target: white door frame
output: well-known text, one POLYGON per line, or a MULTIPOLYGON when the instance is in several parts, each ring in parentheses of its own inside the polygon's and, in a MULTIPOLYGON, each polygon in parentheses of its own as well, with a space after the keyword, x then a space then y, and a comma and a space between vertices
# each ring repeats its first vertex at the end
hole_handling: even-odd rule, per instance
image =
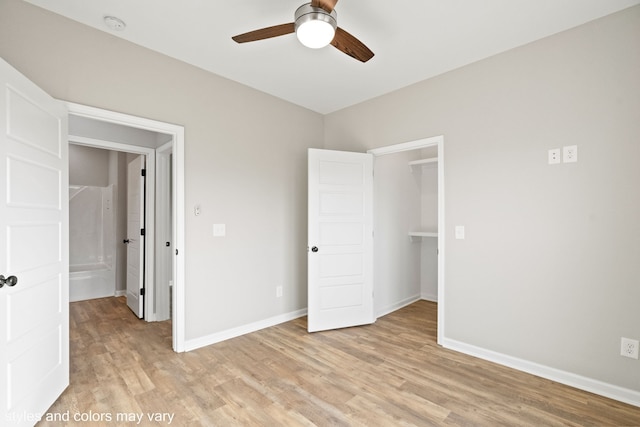
POLYGON ((444 137, 443 135, 382 147, 368 150, 367 152, 377 157, 383 155, 437 146, 438 155, 438 241, 437 245, 438 251, 438 308, 437 331, 437 340, 438 344, 442 345, 444 336, 445 312, 445 236, 445 212, 444 181, 444 155, 443 151, 444 137))
POLYGON ((160 321, 169 319, 171 315, 170 310, 168 284, 173 278, 168 272, 164 262, 172 263, 172 269, 176 258, 172 253, 175 249, 172 242, 173 236, 169 233, 171 228, 171 215, 173 211, 173 203, 170 197, 171 191, 171 180, 167 170, 170 166, 170 161, 174 143, 170 141, 156 149, 156 170, 157 174, 156 185, 156 208, 155 212, 156 226, 155 232, 156 244, 155 254, 156 264, 156 276, 155 299, 156 303, 155 312, 156 320, 160 321), (170 246, 166 247, 166 242, 170 242, 170 246))
MULTIPOLYGON (((70 115, 76 116, 154 132, 167 134, 171 136, 173 141, 172 160, 172 179, 174 192, 172 205, 173 239, 176 256, 173 270, 172 323, 173 350, 177 352, 185 352, 185 292, 184 288, 185 278, 184 246, 185 234, 185 190, 184 177, 185 169, 184 142, 184 127, 177 125, 129 115, 73 103, 65 102, 70 115)), ((155 207, 155 160, 156 150, 148 148, 111 142, 106 146, 104 141, 87 138, 74 137, 74 143, 81 143, 98 147, 147 155, 147 177, 154 177, 146 183, 153 181, 152 187, 147 186, 147 206, 155 207)), ((145 298, 145 309, 149 314, 154 312, 152 305, 154 299, 152 286, 148 286, 145 298)), ((154 269, 153 263, 147 263, 145 274, 149 284, 153 283, 154 269)), ((150 233, 146 243, 146 247, 150 254, 155 252, 155 244, 154 233, 150 233)), ((147 225, 148 230, 154 230, 155 225, 152 218, 147 218, 147 225)))

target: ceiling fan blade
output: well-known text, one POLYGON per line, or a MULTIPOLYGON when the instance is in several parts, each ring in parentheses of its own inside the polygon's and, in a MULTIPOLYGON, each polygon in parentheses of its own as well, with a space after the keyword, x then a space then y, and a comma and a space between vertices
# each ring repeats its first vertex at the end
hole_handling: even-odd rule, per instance
POLYGON ((331 13, 335 7, 335 4, 336 6, 338 0, 312 0, 311 2, 311 6, 321 8, 325 10, 326 12, 331 13))
POLYGON ((238 43, 242 43, 256 41, 280 36, 296 32, 295 29, 294 23, 288 23, 264 28, 233 36, 232 39, 238 43))
POLYGON ((356 59, 364 63, 371 59, 375 55, 372 51, 360 41, 349 33, 339 27, 336 30, 335 36, 331 44, 339 50, 356 59))

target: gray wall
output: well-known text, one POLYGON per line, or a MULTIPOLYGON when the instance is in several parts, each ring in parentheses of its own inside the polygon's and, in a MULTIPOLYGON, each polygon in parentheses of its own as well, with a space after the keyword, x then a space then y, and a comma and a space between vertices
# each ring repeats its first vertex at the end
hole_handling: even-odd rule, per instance
POLYGON ((186 273, 186 340, 193 339, 275 316, 306 308, 306 153, 308 147, 321 148, 323 143, 323 117, 318 114, 82 25, 18 0, 3 0, 0 4, 0 56, 56 98, 185 126, 186 244, 184 249, 186 273), (226 223, 227 238, 212 238, 213 223, 226 223), (192 213, 194 205, 200 205, 202 214, 196 218, 192 213), (276 286, 283 286, 283 298, 276 298, 276 286))
POLYGON ((138 146, 149 148, 156 148, 171 140, 171 136, 163 134, 111 123, 70 115, 69 118, 69 135, 85 137, 112 142, 138 146))
POLYGON ((634 390, 640 391, 640 362, 620 356, 620 336, 640 339, 640 166, 640 7, 635 7, 324 117, 326 148, 357 151, 444 134, 446 230, 439 231, 446 244, 445 338, 634 390), (579 146, 579 163, 547 165, 547 149, 575 144, 579 146), (454 240, 455 225, 466 226, 466 240, 454 240))
POLYGON ((115 231, 116 253, 116 292, 123 294, 126 290, 126 284, 127 254, 126 246, 122 242, 127 236, 127 172, 126 153, 114 151, 108 151, 110 158, 109 180, 115 187, 115 194, 116 222, 115 231))
MULTIPOLYGON (((421 211, 422 229, 426 231, 438 231, 438 167, 434 164, 428 164, 420 168, 419 177, 421 181, 421 211)), ((421 257, 421 295, 423 299, 434 301, 438 301, 438 277, 437 260, 438 256, 437 247, 438 240, 434 238, 423 238, 420 243, 421 257)), ((422 157, 426 158, 431 158, 437 156, 437 152, 422 157)))
POLYGON ((388 313, 400 305, 415 301, 420 297, 420 244, 409 239, 408 232, 421 230, 421 175, 412 173, 408 165, 408 161, 420 158, 420 151, 410 151, 375 157, 374 192, 374 275, 375 313, 379 315, 388 313))
POLYGON ((111 184, 109 177, 110 161, 109 152, 104 150, 84 146, 74 145, 69 145, 69 185, 75 185, 105 187, 111 184))

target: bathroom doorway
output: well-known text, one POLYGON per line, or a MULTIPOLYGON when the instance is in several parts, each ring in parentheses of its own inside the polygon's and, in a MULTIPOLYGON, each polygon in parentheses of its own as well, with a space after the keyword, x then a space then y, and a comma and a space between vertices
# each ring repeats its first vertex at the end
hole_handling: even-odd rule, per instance
MULTIPOLYGON (((147 207, 144 222, 145 243, 144 276, 145 283, 144 302, 144 321, 157 321, 171 319, 174 351, 184 351, 184 301, 182 285, 184 281, 184 264, 181 251, 184 240, 184 218, 182 213, 184 204, 184 129, 178 126, 74 104, 69 104, 69 146, 80 146, 86 149, 104 150, 112 159, 124 156, 124 161, 117 160, 111 163, 111 182, 118 181, 116 168, 125 168, 131 158, 142 155, 145 159, 146 188, 144 198, 147 207)), ((124 266, 116 270, 119 295, 126 287, 126 250, 116 251, 114 264, 124 266)), ((114 234, 116 246, 126 239, 126 217, 121 225, 114 234)), ((122 200, 126 195, 121 192, 114 196, 122 200)), ((127 187, 121 181, 120 188, 127 187)))

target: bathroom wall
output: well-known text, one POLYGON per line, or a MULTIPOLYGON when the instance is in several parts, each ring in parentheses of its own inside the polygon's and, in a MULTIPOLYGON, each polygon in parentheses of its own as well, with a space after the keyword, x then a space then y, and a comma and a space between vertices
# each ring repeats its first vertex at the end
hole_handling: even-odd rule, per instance
POLYGON ((76 185, 105 187, 110 184, 109 177, 109 164, 110 160, 108 151, 79 145, 70 144, 69 149, 69 185, 76 185))

